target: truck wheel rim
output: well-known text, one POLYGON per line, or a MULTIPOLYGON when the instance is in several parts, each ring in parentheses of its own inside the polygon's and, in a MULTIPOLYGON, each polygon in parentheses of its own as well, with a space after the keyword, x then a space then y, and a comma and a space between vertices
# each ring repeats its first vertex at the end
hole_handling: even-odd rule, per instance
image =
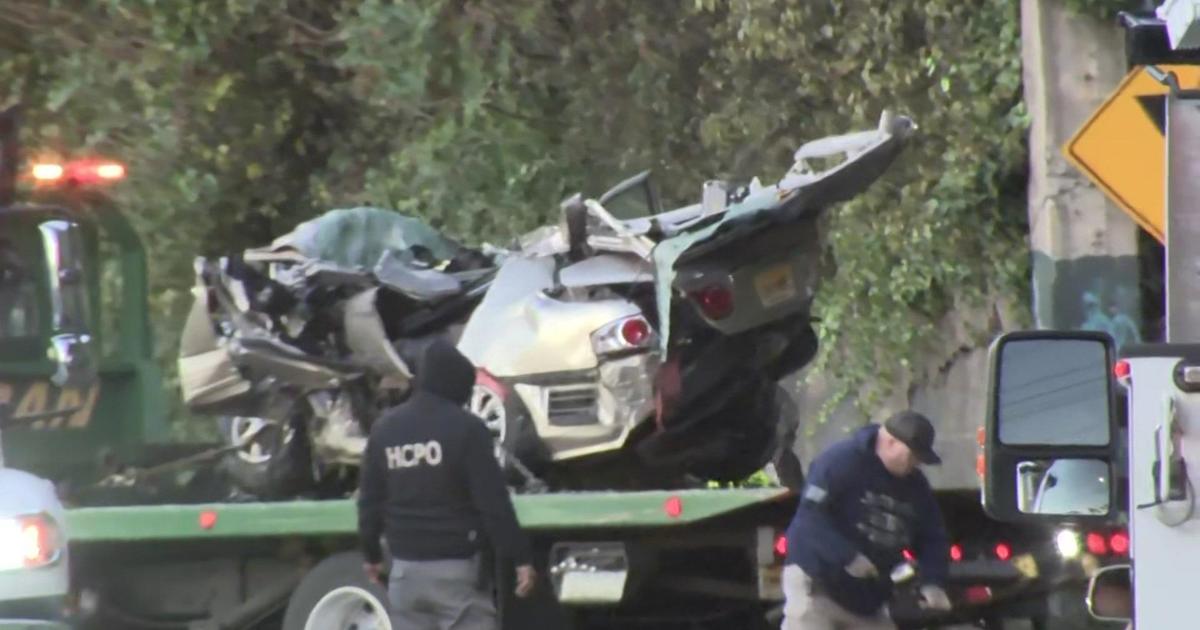
POLYGON ((501 447, 506 436, 507 414, 503 398, 491 389, 483 385, 476 384, 473 389, 470 401, 470 412, 480 418, 491 433, 496 445, 496 455, 498 459, 502 459, 501 447))
POLYGON ((371 592, 357 586, 343 586, 330 591, 319 600, 310 613, 305 625, 305 630, 388 630, 392 629, 384 604, 371 592))
POLYGON ((294 430, 290 425, 282 427, 282 436, 278 436, 280 425, 278 421, 254 417, 235 416, 231 420, 229 434, 230 444, 237 444, 257 433, 258 436, 236 451, 237 456, 244 461, 251 464, 263 464, 269 461, 276 453, 278 449, 292 440, 294 436, 294 430), (268 427, 260 433, 257 432, 264 426, 268 427))

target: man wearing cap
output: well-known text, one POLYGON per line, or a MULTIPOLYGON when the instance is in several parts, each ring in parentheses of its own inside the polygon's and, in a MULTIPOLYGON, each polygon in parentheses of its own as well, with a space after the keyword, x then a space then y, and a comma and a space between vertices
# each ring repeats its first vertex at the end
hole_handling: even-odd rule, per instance
POLYGON ((951 605, 942 587, 948 574, 949 548, 942 517, 929 483, 917 466, 921 464, 939 464, 941 460, 932 448, 935 434, 931 421, 919 413, 903 410, 883 423, 865 426, 843 441, 833 444, 812 462, 795 516, 787 530, 787 556, 782 578, 785 597, 783 630, 856 630, 895 629, 884 606, 891 596, 890 571, 904 560, 903 550, 910 549, 915 555, 921 577, 922 606, 947 611, 951 605))

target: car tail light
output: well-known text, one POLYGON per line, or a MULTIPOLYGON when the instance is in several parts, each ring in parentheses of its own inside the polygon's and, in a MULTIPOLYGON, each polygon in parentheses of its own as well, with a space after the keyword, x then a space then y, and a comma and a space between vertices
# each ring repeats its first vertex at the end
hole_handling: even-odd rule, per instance
POLYGON ((628 346, 635 347, 640 347, 648 340, 652 332, 648 322, 644 318, 638 317, 626 319, 620 328, 620 334, 621 338, 628 346))
POLYGON ((50 516, 45 514, 40 514, 11 518, 0 518, 0 570, 26 568, 35 568, 52 563, 57 559, 61 550, 61 539, 58 526, 50 516))
POLYGON ((690 293, 689 295, 706 317, 715 320, 723 319, 732 314, 734 307, 733 294, 729 287, 718 284, 711 284, 690 293))
POLYGON ((1126 555, 1129 551, 1130 542, 1128 535, 1124 532, 1117 532, 1112 534, 1109 540, 1109 545, 1113 553, 1120 555, 1126 555))
POLYGON ((1108 552, 1108 544, 1103 534, 1095 532, 1087 533, 1086 540, 1086 547, 1089 553, 1096 555, 1106 555, 1108 552))
POLYGON ((955 562, 959 562, 963 560, 963 550, 960 544, 953 544, 950 548, 949 553, 951 560, 955 562))
POLYGON ((645 318, 640 315, 634 315, 613 321, 592 333, 591 338, 594 352, 599 356, 631 350, 647 348, 654 345, 656 333, 645 318))
POLYGON ((1001 542, 996 544, 993 550, 996 557, 1002 561, 1008 561, 1012 556, 1012 549, 1010 545, 1004 542, 1001 542))
POLYGON ((786 535, 781 534, 776 537, 774 544, 774 550, 777 556, 782 557, 786 557, 788 548, 786 535))
POLYGON ((902 550, 902 555, 907 561, 911 562, 915 562, 915 555, 912 550, 906 548, 902 550))

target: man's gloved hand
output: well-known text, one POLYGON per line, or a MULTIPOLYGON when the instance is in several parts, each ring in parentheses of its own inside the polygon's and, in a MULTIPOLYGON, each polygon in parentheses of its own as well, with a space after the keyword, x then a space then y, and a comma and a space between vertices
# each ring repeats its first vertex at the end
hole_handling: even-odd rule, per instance
POLYGON ((952 605, 946 593, 941 587, 934 585, 925 585, 920 588, 922 599, 921 604, 922 608, 944 611, 951 611, 952 605))
POLYGON ((878 576, 878 570, 870 560, 860 553, 845 567, 845 571, 853 577, 863 579, 878 576))

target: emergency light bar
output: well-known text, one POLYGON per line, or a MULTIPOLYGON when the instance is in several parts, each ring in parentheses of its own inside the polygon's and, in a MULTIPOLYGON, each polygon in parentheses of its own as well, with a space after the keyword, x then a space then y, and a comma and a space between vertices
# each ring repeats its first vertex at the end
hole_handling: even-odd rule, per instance
POLYGON ((44 186, 65 184, 88 185, 116 181, 124 178, 126 174, 125 166, 114 161, 98 160, 77 160, 64 163, 37 163, 32 166, 31 174, 36 184, 44 186))

